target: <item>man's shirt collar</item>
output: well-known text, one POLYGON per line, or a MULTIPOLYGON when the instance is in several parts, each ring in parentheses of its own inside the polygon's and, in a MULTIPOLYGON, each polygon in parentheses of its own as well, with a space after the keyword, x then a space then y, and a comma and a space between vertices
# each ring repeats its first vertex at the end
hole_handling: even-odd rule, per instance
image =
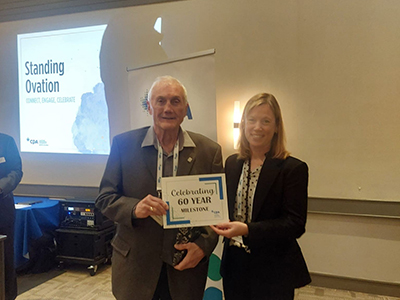
MULTIPOLYGON (((195 143, 193 141, 190 137, 187 131, 180 127, 179 136, 178 134, 179 146, 179 151, 183 150, 183 148, 188 147, 196 147, 195 143)), ((154 131, 154 127, 150 126, 142 143, 141 148, 145 147, 154 146, 156 150, 158 147, 157 137, 154 131)))

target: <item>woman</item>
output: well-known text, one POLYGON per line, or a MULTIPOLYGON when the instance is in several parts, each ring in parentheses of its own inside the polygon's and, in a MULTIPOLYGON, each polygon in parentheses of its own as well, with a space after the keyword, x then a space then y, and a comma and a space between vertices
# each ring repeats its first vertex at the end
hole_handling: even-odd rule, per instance
POLYGON ((273 94, 261 93, 251 98, 245 106, 240 125, 239 153, 227 158, 225 165, 230 222, 222 223, 212 227, 216 233, 225 237, 221 269, 225 298, 227 300, 239 299, 260 300, 264 299, 283 300, 294 298, 294 289, 306 285, 311 281, 306 264, 296 239, 300 237, 305 231, 307 208, 308 168, 306 163, 290 156, 285 147, 285 135, 280 108, 273 94))

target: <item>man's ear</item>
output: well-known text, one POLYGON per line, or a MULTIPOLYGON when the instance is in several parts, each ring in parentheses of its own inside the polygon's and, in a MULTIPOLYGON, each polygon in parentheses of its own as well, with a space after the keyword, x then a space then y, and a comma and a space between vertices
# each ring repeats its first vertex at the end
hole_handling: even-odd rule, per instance
POLYGON ((150 103, 151 102, 147 100, 147 110, 150 115, 152 115, 152 109, 150 103))

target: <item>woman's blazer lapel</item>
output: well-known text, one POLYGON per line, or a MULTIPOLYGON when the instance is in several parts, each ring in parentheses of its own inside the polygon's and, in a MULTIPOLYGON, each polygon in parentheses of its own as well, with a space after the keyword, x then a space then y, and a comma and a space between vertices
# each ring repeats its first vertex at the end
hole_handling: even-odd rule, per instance
POLYGON ((283 161, 279 159, 266 159, 261 170, 258 181, 254 197, 253 204, 252 220, 256 220, 259 213, 265 201, 269 201, 273 199, 267 199, 267 196, 278 174, 280 173, 283 161))

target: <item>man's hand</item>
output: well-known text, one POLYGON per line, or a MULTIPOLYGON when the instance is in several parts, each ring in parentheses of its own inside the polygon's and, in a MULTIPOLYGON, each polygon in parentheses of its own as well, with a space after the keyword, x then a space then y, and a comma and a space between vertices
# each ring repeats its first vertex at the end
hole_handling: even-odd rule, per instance
POLYGON ((145 218, 151 215, 157 215, 159 216, 166 215, 166 211, 168 210, 168 205, 161 199, 157 197, 153 196, 149 194, 138 203, 135 210, 135 214, 137 218, 145 218))
POLYGON ((197 265, 202 259, 205 255, 203 250, 196 244, 191 242, 184 244, 176 244, 174 245, 177 250, 187 250, 187 253, 183 260, 173 268, 180 271, 196 267, 197 265))
POLYGON ((211 225, 210 227, 219 235, 221 235, 225 237, 230 238, 237 236, 243 236, 248 234, 248 227, 245 223, 237 221, 222 223, 221 223, 217 225, 211 225))

